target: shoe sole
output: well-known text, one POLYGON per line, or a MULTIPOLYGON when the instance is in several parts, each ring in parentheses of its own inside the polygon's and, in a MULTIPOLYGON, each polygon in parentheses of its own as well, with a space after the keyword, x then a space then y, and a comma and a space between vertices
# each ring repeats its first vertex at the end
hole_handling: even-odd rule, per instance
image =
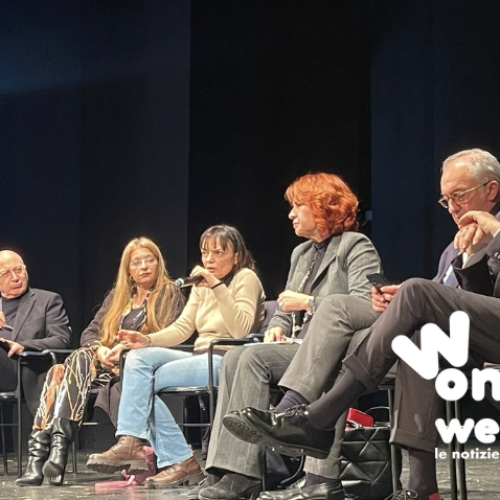
POLYGON ((104 474, 110 474, 114 473, 118 471, 126 470, 127 474, 132 475, 136 475, 145 472, 149 470, 148 466, 144 460, 137 460, 123 461, 119 462, 102 460, 96 461, 90 461, 90 458, 87 464, 87 468, 96 472, 104 474))
MULTIPOLYGON (((257 487, 253 487, 250 491, 247 491, 245 496, 241 496, 236 499, 231 499, 234 500, 257 500, 261 492, 261 486, 255 486, 257 487)), ((206 497, 200 494, 198 497, 199 500, 215 500, 214 498, 210 497, 206 497)))
POLYGON ((43 482, 43 476, 41 479, 33 480, 24 480, 21 478, 17 479, 15 482, 16 485, 22 487, 37 486, 41 486, 43 482))
POLYGON ((198 485, 199 482, 204 479, 205 476, 202 471, 198 473, 190 475, 175 481, 168 482, 164 482, 151 480, 146 480, 145 484, 147 489, 170 489, 185 486, 198 485))
POLYGON ((325 496, 324 494, 314 494, 305 496, 302 492, 298 492, 295 494, 285 498, 281 497, 259 497, 259 500, 303 500, 305 497, 308 500, 345 500, 345 494, 342 490, 342 492, 334 492, 333 494, 325 496))
POLYGON ((65 468, 62 468, 58 465, 48 460, 45 463, 42 470, 43 474, 46 478, 51 478, 55 479, 64 474, 65 468))
POLYGON ((223 425, 233 434, 246 442, 253 444, 261 444, 263 437, 254 430, 248 426, 240 417, 231 414, 227 414, 223 419, 223 425))
POLYGON ((283 443, 260 433, 259 430, 247 422, 243 423, 238 419, 229 416, 225 416, 223 422, 225 427, 233 434, 237 437, 247 442, 254 444, 259 444, 262 446, 268 446, 278 453, 289 456, 302 456, 306 455, 318 459, 324 459, 328 457, 330 451, 326 452, 307 447, 294 447, 287 443, 283 443))

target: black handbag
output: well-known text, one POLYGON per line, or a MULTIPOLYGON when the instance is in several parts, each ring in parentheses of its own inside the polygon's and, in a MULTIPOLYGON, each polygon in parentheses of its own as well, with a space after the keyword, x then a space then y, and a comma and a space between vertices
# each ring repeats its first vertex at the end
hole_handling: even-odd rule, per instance
POLYGON ((390 431, 388 424, 375 425, 371 427, 367 427, 348 421, 350 427, 345 430, 342 447, 341 468, 340 478, 347 497, 356 500, 385 500, 392 492, 391 452, 389 443, 390 431))

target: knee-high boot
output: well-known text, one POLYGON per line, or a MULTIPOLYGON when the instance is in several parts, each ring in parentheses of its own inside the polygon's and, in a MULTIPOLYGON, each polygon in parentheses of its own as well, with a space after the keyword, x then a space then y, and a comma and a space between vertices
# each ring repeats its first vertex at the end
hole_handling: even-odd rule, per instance
POLYGON ((64 418, 54 418, 51 436, 51 444, 49 456, 43 467, 43 473, 45 477, 49 478, 50 483, 54 485, 59 485, 63 482, 65 470, 68 458, 68 452, 70 445, 76 437, 78 427, 78 423, 64 418))
POLYGON ((28 443, 28 451, 29 455, 26 469, 22 477, 19 478, 15 481, 18 486, 38 486, 42 484, 44 477, 42 471, 43 466, 48 457, 50 445, 50 434, 44 430, 35 430, 31 432, 28 443))

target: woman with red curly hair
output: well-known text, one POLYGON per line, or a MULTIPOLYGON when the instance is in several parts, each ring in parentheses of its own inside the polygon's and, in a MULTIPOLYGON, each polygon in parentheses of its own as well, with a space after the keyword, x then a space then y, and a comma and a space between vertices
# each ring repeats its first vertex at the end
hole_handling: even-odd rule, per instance
MULTIPOLYGON (((379 257, 371 241, 365 236, 356 232, 358 200, 349 187, 337 175, 325 173, 303 175, 286 189, 285 197, 291 206, 289 217, 296 235, 307 240, 296 247, 292 254, 290 270, 285 288, 278 298, 278 308, 272 318, 265 336, 265 343, 233 349, 223 358, 217 408, 208 454, 206 468, 209 475, 203 484, 187 493, 190 500, 232 500, 256 497, 261 488, 260 456, 264 453, 262 447, 239 440, 225 428, 228 413, 246 407, 268 409, 270 404, 270 386, 278 384, 287 390, 281 403, 285 408, 296 405, 298 401, 314 401, 329 386, 337 371, 331 366, 340 364, 353 333, 358 330, 370 326, 377 316, 371 309, 369 284, 365 274, 381 271, 379 257), (293 360, 300 347, 302 364, 295 366, 293 360), (318 362, 326 353, 329 359, 324 363, 318 362), (347 311, 355 312, 351 317, 347 311)), ((339 477, 339 458, 340 438, 332 450, 333 460, 323 460, 325 467, 314 465, 307 471, 306 480, 316 498, 344 499, 339 477), (314 485, 321 483, 321 490, 317 492, 314 485)), ((298 499, 295 489, 290 494, 298 499)), ((279 494, 289 494, 287 489, 279 494)))

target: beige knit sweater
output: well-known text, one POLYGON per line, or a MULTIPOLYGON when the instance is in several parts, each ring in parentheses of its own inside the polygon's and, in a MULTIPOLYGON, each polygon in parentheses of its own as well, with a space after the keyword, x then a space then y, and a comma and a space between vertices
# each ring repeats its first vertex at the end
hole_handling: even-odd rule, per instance
POLYGON ((187 339, 197 330, 199 336, 195 342, 195 351, 206 350, 211 340, 221 338, 242 338, 250 333, 258 331, 263 321, 265 294, 261 283, 255 272, 244 267, 236 273, 228 287, 222 285, 212 289, 201 287, 193 287, 188 301, 181 315, 176 321, 166 328, 149 335, 152 346, 159 346, 168 347, 180 344, 187 339))

